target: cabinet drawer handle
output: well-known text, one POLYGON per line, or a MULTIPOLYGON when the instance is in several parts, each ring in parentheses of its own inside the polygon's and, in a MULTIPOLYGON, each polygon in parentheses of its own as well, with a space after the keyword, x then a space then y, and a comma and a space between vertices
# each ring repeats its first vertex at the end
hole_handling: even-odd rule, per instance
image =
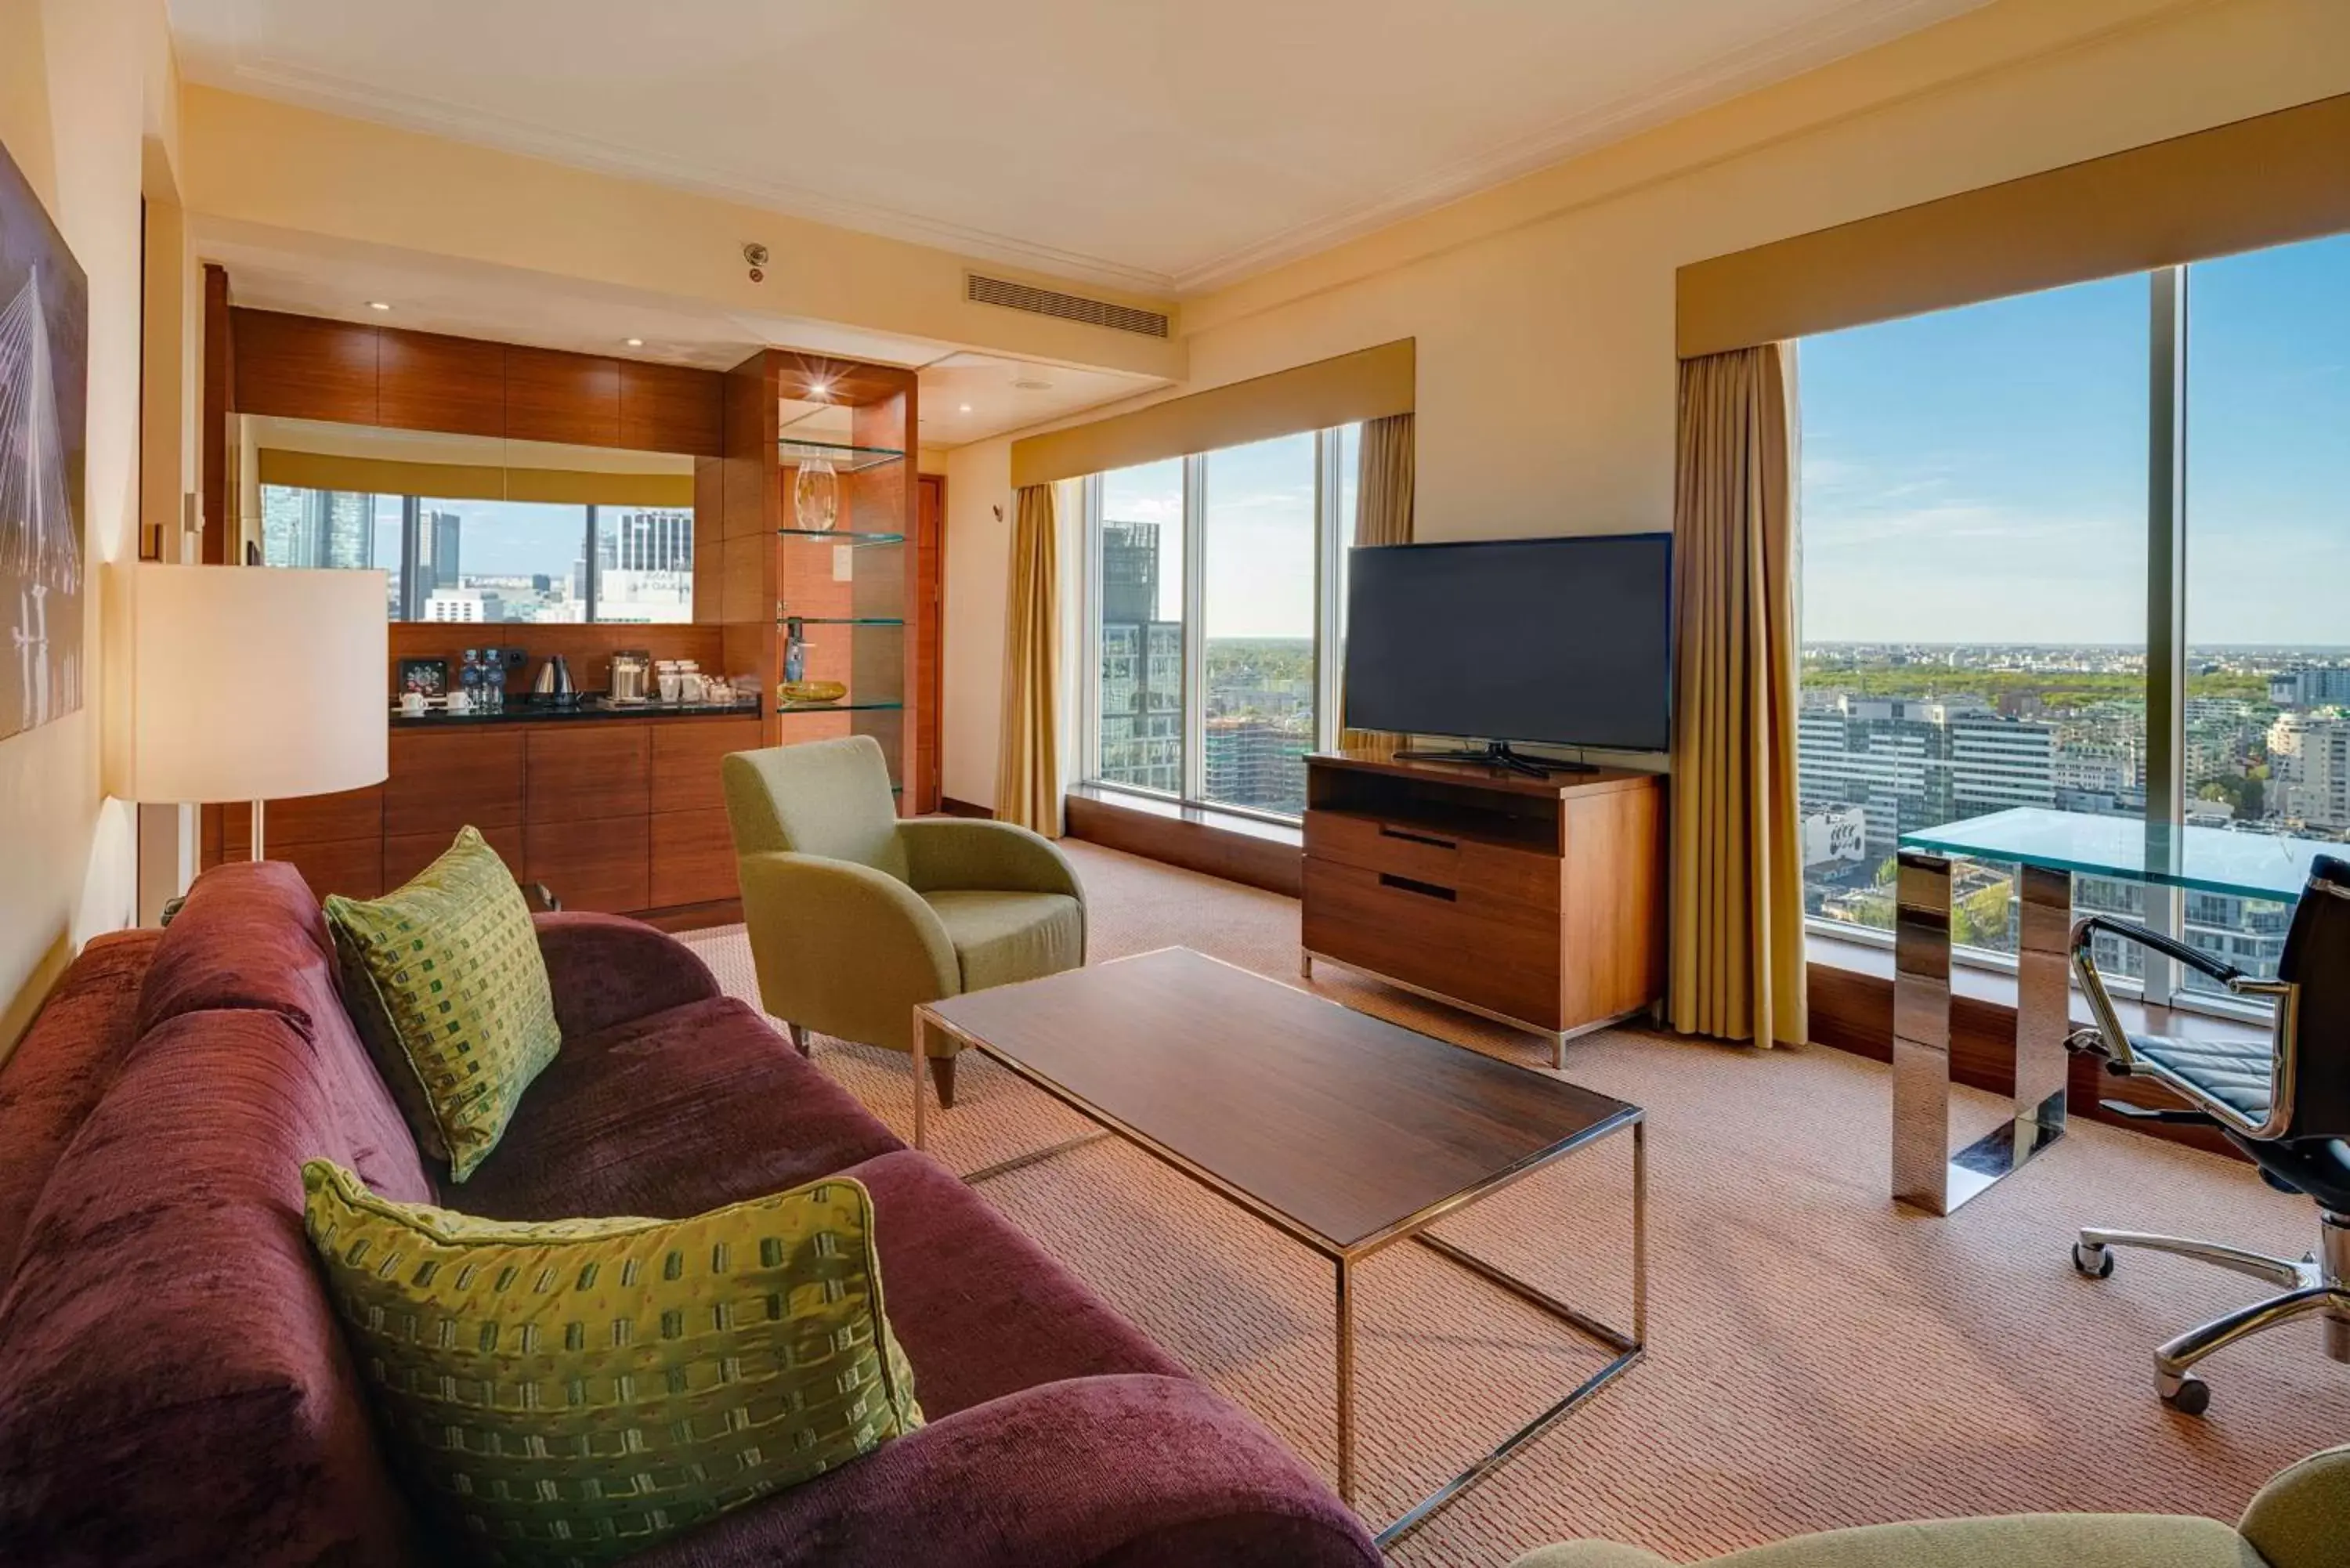
POLYGON ((1381 825, 1378 830, 1382 837, 1405 841, 1449 850, 1458 847, 1454 841, 1381 825))
POLYGON ((1382 872, 1379 876, 1380 886, 1424 897, 1436 898, 1450 902, 1458 900, 1455 889, 1382 872))

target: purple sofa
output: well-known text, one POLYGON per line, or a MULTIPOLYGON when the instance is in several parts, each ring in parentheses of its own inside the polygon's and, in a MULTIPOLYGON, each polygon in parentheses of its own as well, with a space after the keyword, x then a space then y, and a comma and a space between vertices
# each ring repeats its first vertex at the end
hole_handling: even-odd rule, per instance
POLYGON ((421 1158, 342 1009, 323 915, 290 866, 235 864, 205 874, 169 930, 124 933, 90 943, 0 1075, 0 1553, 13 1564, 400 1564, 463 1559, 411 1510, 388 1467, 303 1234, 298 1163, 314 1155, 344 1162, 383 1194, 505 1218, 627 1214, 681 1216, 837 1172, 863 1181, 875 1199, 891 1321, 912 1363, 928 1426, 854 1464, 716 1521, 632 1560, 651 1568, 863 1563, 978 1565, 1372 1564, 1379 1560, 1364 1530, 1319 1479, 1253 1420, 1199 1382, 928 1157, 910 1151, 743 1003, 725 997, 690 950, 640 923, 588 914, 539 917, 564 1044, 486 1165, 463 1187, 442 1188, 421 1158))

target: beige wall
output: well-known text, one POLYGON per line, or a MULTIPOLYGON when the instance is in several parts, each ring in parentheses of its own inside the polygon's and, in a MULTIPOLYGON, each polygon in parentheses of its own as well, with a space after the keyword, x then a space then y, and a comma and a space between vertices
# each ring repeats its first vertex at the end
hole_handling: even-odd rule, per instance
MULTIPOLYGON (((1967 16, 1184 305, 1191 378, 1176 393, 1220 385, 1407 336, 1418 341, 1418 534, 1427 539, 1648 530, 1670 526, 1675 407, 1675 270, 1687 263, 2350 89, 2350 5, 2318 0, 2005 0, 1967 16)), ((975 677, 1001 660, 1001 561, 988 507, 1008 502, 1008 471, 993 493, 964 484, 954 511, 991 542, 950 557, 949 637, 969 672, 965 711, 952 714, 945 761, 951 777, 992 781, 997 688, 975 677), (985 748, 988 769, 958 766, 957 744, 985 748)))
POLYGON ((998 438, 957 448, 947 455, 947 610, 942 634, 942 785, 945 796, 964 803, 993 806, 999 750, 1011 531, 1010 442, 998 438))
POLYGON ((88 935, 129 922, 134 898, 134 830, 130 809, 103 796, 99 756, 109 669, 101 641, 104 585, 100 563, 133 554, 140 493, 140 213, 145 140, 151 131, 168 166, 173 114, 167 100, 172 79, 162 0, 0 0, 0 133, 88 275, 90 324, 86 491, 87 554, 92 589, 86 598, 84 709, 43 727, 0 742, 0 1052, 18 1038, 48 982, 88 935))

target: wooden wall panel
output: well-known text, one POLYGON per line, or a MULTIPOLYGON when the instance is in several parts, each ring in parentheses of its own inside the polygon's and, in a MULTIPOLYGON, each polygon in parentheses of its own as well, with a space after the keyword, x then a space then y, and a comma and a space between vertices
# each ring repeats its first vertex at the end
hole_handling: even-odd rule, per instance
POLYGON ((227 275, 222 266, 207 263, 203 268, 201 411, 198 437, 202 533, 200 562, 224 565, 231 535, 230 500, 227 492, 227 442, 229 417, 234 409, 234 330, 227 275))
POLYGON ((234 408, 238 412, 368 425, 378 423, 378 328, 337 321, 238 307, 230 311, 234 330, 234 408))
POLYGON ((323 900, 330 893, 360 899, 379 898, 386 889, 383 874, 382 842, 379 836, 363 838, 289 846, 282 851, 269 845, 266 858, 291 863, 300 872, 314 896, 323 900))
POLYGON ((700 369, 624 360, 618 362, 619 393, 619 444, 630 449, 687 453, 701 457, 718 458, 723 452, 723 379, 717 373, 700 369))
POLYGON ((504 432, 506 438, 608 446, 620 446, 620 378, 619 362, 614 359, 511 345, 505 349, 504 432))
POLYGON ((377 423, 392 428, 494 437, 505 434, 504 400, 505 346, 475 339, 387 328, 379 330, 377 423))

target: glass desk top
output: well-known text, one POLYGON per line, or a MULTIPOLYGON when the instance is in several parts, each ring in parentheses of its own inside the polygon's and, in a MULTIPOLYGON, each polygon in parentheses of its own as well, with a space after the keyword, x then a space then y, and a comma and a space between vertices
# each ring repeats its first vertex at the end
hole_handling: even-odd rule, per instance
POLYGON ((1901 848, 1991 860, 2027 863, 2047 868, 2288 903, 2296 902, 2306 882, 2312 859, 2320 854, 2350 857, 2350 845, 2199 826, 2149 826, 2138 820, 2021 807, 1900 835, 1901 848))

